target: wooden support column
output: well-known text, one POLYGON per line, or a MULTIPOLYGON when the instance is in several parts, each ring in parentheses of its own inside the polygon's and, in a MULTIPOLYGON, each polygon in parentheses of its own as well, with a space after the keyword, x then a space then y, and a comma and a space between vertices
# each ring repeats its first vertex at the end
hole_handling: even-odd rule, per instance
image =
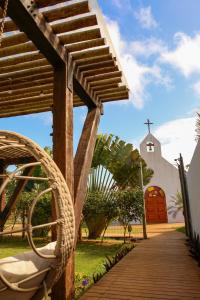
POLYGON ((87 180, 91 165, 92 161, 95 144, 96 140, 96 136, 100 119, 101 111, 101 107, 97 107, 89 110, 86 118, 82 133, 74 161, 74 188, 75 210, 76 233, 76 237, 75 241, 77 241, 78 232, 81 221, 81 217, 87 188, 87 180))
MULTIPOLYGON (((25 180, 20 180, 17 185, 11 197, 1 213, 0 214, 0 227, 2 230, 4 226, 11 213, 11 212, 17 201, 19 197, 21 192, 22 192, 28 181, 27 179, 25 180)), ((22 176, 30 176, 32 173, 34 169, 34 167, 28 167, 30 168, 26 168, 23 173, 22 176)))
MULTIPOLYGON (((73 198, 74 190, 74 176, 73 153, 73 93, 68 89, 67 82, 67 71, 66 67, 62 67, 54 69, 54 81, 53 114, 53 156, 54 160, 61 171, 66 181, 73 198)), ((54 300, 71 300, 73 296, 74 290, 74 264, 73 253, 67 264, 66 270, 60 279, 57 283, 52 290, 51 299, 54 300)))
MULTIPOLYGON (((5 191, 4 190, 0 196, 0 213, 4 210, 6 203, 5 191)), ((0 167, 0 174, 4 174, 5 170, 5 167, 1 162, 0 167)), ((4 178, 0 179, 0 185, 2 184, 4 179, 2 179, 4 178)))

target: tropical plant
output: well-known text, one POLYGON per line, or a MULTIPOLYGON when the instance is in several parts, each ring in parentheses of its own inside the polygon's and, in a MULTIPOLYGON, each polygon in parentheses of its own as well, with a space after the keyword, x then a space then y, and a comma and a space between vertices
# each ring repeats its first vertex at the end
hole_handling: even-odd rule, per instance
POLYGON ((145 161, 141 157, 138 150, 133 148, 133 145, 121 140, 116 136, 111 135, 99 135, 98 134, 92 163, 92 167, 95 168, 99 165, 104 166, 113 176, 113 178, 116 182, 118 188, 123 189, 129 188, 133 189, 138 186, 140 186, 140 161, 142 162, 144 182, 144 185, 148 184, 153 174, 152 170, 147 168, 145 161))
POLYGON ((177 214, 180 212, 184 213, 183 212, 183 203, 182 194, 179 192, 177 192, 176 195, 175 195, 171 197, 170 206, 169 205, 168 210, 169 214, 171 214, 173 218, 176 218, 177 214))
POLYGON ((147 184, 150 180, 153 174, 152 170, 147 168, 145 161, 141 158, 137 149, 133 149, 133 145, 129 144, 110 134, 111 135, 98 135, 95 147, 91 172, 88 178, 88 190, 83 213, 85 221, 89 229, 89 238, 96 238, 100 236, 102 232, 105 232, 110 222, 119 214, 118 200, 118 191, 130 190, 132 194, 135 188, 138 192, 138 186, 140 186, 140 164, 142 163, 144 178, 144 184, 147 184))
POLYGON ((86 199, 85 204, 83 210, 84 219, 89 231, 89 235, 88 238, 93 239, 100 237, 102 233, 108 226, 111 221, 117 216, 116 195, 116 189, 115 182, 112 177, 112 174, 102 166, 98 166, 97 168, 91 170, 88 180, 88 187, 86 199))
POLYGON ((141 221, 141 220, 143 212, 143 192, 138 187, 137 189, 131 190, 127 190, 119 191, 117 199, 118 213, 119 213, 118 217, 118 221, 120 222, 124 229, 124 244, 126 240, 126 232, 131 222, 136 221, 134 222, 141 221))

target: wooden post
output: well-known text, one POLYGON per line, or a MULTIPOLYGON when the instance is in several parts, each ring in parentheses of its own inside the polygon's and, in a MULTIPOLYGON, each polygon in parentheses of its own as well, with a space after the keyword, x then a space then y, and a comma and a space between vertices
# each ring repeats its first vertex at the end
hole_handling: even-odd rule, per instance
MULTIPOLYGON (((0 196, 0 213, 4 210, 6 203, 5 195, 5 191, 4 190, 0 196)), ((0 174, 4 174, 5 170, 5 166, 2 164, 0 164, 0 174)), ((4 179, 2 179, 4 178, 0 179, 0 184, 2 184, 4 179)))
POLYGON ((91 165, 92 161, 96 138, 97 131, 100 119, 101 111, 101 107, 96 107, 89 110, 85 121, 82 133, 74 161, 74 188, 75 210, 76 233, 76 237, 75 241, 77 241, 78 232, 81 221, 81 217, 87 188, 87 180, 91 165))
POLYGON ((147 235, 146 222, 146 211, 145 202, 144 187, 143 176, 142 161, 140 161, 140 170, 141 186, 143 198, 143 214, 142 218, 143 230, 143 235, 144 239, 147 239, 147 235))
MULTIPOLYGON (((69 89, 67 85, 67 68, 65 66, 54 69, 54 81, 53 114, 53 156, 54 160, 61 171, 66 181, 73 198, 74 185, 74 181, 73 150, 73 93, 69 89)), ((73 299, 74 289, 74 264, 73 253, 69 260, 64 273, 52 290, 51 300, 69 300, 73 299)))

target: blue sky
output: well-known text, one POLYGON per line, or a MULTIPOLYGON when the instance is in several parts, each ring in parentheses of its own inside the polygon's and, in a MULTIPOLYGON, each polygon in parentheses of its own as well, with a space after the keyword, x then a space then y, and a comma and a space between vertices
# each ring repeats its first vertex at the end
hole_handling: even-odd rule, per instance
MULTIPOLYGON (((163 154, 168 160, 172 161, 182 152, 187 164, 190 160, 195 146, 195 114, 198 109, 200 101, 200 20, 199 16, 200 6, 200 0, 169 0, 165 1, 157 0, 99 0, 99 4, 103 12, 115 47, 117 51, 131 90, 130 102, 122 101, 104 105, 105 113, 101 120, 99 132, 114 134, 138 147, 140 141, 148 131, 143 124, 148 117, 155 123, 152 129, 154 134, 159 138, 163 145, 163 154)), ((43 146, 47 145, 51 146, 51 113, 12 118, 0 119, 0 128, 19 132, 33 139, 43 146)), ((80 134, 86 112, 85 108, 74 109, 74 131, 75 149, 80 134)))

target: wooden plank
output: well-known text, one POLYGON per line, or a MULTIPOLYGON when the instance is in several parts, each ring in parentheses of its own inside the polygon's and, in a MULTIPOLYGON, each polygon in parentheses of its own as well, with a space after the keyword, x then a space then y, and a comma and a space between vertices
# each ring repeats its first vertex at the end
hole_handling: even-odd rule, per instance
POLYGON ((78 0, 80 1, 75 0, 71 0, 68 4, 68 2, 66 3, 62 6, 58 7, 52 9, 51 6, 47 11, 43 11, 43 14, 45 18, 48 22, 52 22, 54 21, 63 19, 86 13, 90 12, 89 11, 88 1, 86 0, 78 0))
POLYGON ((69 52, 74 52, 83 50, 96 47, 100 46, 104 46, 105 44, 105 40, 102 38, 98 38, 100 39, 95 39, 87 41, 76 43, 70 44, 65 46, 66 50, 69 52))
POLYGON ((52 67, 49 65, 45 65, 47 66, 41 66, 29 69, 21 70, 22 71, 8 73, 0 74, 0 78, 2 83, 3 81, 12 79, 14 83, 17 79, 19 79, 24 80, 31 77, 28 76, 42 76, 42 74, 44 74, 50 71, 54 72, 53 71, 52 67))
POLYGON ((116 101, 119 100, 117 101, 122 100, 128 100, 129 95, 128 91, 125 95, 120 96, 116 96, 103 98, 102 102, 109 102, 116 101))
POLYGON ((82 15, 69 18, 65 21, 53 24, 51 26, 53 30, 56 34, 66 32, 70 32, 70 31, 79 29, 92 26, 97 25, 96 15, 92 13, 87 13, 82 15))
POLYGON ((121 71, 116 71, 109 73, 105 73, 92 76, 87 76, 89 77, 84 78, 86 83, 90 85, 91 83, 100 81, 109 79, 113 78, 111 79, 117 78, 121 78, 121 73, 122 75, 121 71))
POLYGON ((84 60, 88 58, 94 58, 100 56, 109 55, 109 47, 105 46, 101 46, 103 47, 97 47, 90 50, 89 48, 89 50, 85 50, 78 52, 71 53, 72 56, 74 61, 79 60, 84 60))
MULTIPOLYGON (((4 86, 0 86, 0 94, 5 91, 11 89, 9 90, 13 91, 25 88, 30 88, 30 82, 24 82, 16 84, 12 84, 12 81, 9 82, 11 83, 4 86)), ((36 86, 40 86, 49 84, 53 82, 53 78, 51 77, 42 79, 37 80, 33 80, 32 83, 32 85, 36 87, 36 86)))
POLYGON ((9 18, 10 19, 6 19, 4 27, 4 33, 15 31, 18 31, 19 30, 15 23, 9 18))
POLYGON ((47 60, 44 58, 40 58, 36 60, 30 58, 25 62, 17 62, 14 64, 11 63, 10 66, 8 63, 6 66, 0 67, 0 74, 8 75, 7 74, 11 77, 16 76, 14 75, 19 73, 17 72, 22 72, 26 70, 28 70, 34 72, 35 68, 47 66, 50 66, 51 68, 51 65, 49 65, 47 60))
POLYGON ((29 54, 28 54, 21 56, 15 56, 8 58, 0 60, 0 70, 3 67, 12 66, 10 65, 15 65, 28 62, 30 63, 32 61, 40 59, 42 59, 45 57, 42 54, 37 51, 36 52, 29 54))
POLYGON ((12 94, 13 95, 22 95, 24 93, 29 92, 42 91, 46 89, 50 89, 54 86, 53 85, 51 82, 50 84, 46 84, 35 86, 33 86, 16 90, 13 90, 11 94, 9 93, 11 92, 7 91, 0 92, 0 97, 7 96, 12 94))
MULTIPOLYGON (((24 32, 28 37, 43 54, 52 65, 57 66, 55 65, 66 63, 67 59, 65 51, 63 51, 63 47, 58 38, 54 33, 51 27, 45 20, 44 16, 34 7, 34 3, 30 0, 17 0, 13 1, 9 1, 8 6, 8 13, 9 17, 13 20, 20 30, 24 32)), ((3 7, 5 0, 0 2, 0 5, 3 7)))
POLYGON ((119 86, 115 88, 111 87, 113 88, 104 88, 104 89, 97 92, 96 91, 96 95, 99 97, 100 96, 104 96, 106 94, 111 94, 117 92, 124 92, 128 91, 126 86, 119 86))
POLYGON ((90 57, 82 59, 78 59, 75 61, 74 72, 75 75, 78 75, 80 68, 86 66, 88 67, 91 63, 91 65, 98 63, 101 63, 105 61, 109 61, 108 60, 112 61, 112 55, 110 54, 106 54, 108 55, 103 55, 92 57, 90 57))
POLYGON ((38 113, 50 111, 52 110, 52 107, 50 106, 48 107, 42 107, 30 109, 24 109, 19 111, 15 110, 17 111, 11 111, 3 112, 5 113, 0 112, 0 118, 6 118, 10 117, 26 115, 38 113))
POLYGON ((48 94, 51 95, 53 94, 53 89, 48 89, 46 90, 40 91, 28 92, 30 91, 26 92, 22 93, 23 94, 16 96, 18 95, 12 95, 12 94, 8 96, 0 97, 0 103, 6 101, 13 100, 17 100, 26 98, 31 97, 37 97, 43 95, 41 94, 46 95, 48 94))
POLYGON ((24 76, 20 76, 19 78, 19 74, 17 74, 18 76, 13 77, 13 78, 9 76, 8 78, 2 78, 2 76, 0 76, 1 82, 0 86, 0 90, 12 87, 20 87, 20 83, 22 85, 27 83, 28 82, 30 86, 30 82, 33 82, 31 83, 35 84, 45 81, 43 82, 48 83, 51 78, 52 81, 53 77, 53 71, 52 73, 50 69, 50 72, 39 72, 38 74, 36 73, 35 72, 30 75, 24 76))
POLYGON ((17 112, 28 111, 33 110, 39 108, 37 109, 44 108, 49 108, 49 110, 51 110, 53 102, 52 99, 48 99, 41 102, 29 103, 26 105, 27 104, 23 102, 23 103, 17 105, 8 105, 1 107, 0 105, 1 113, 2 114, 10 112, 12 113, 17 112))
MULTIPOLYGON (((67 70, 64 68, 60 69, 55 69, 54 82, 54 94, 53 117, 53 154, 54 160, 60 169, 65 179, 71 193, 72 199, 74 199, 74 182, 73 147, 73 95, 70 91, 67 86, 67 70)), ((51 299, 55 300, 59 299, 60 300, 72 299, 72 295, 74 294, 73 278, 74 274, 74 269, 73 254, 72 257, 67 263, 66 270, 59 281, 57 283, 52 290, 52 294, 51 299)))
MULTIPOLYGON (((25 180, 20 180, 17 185, 11 197, 7 203, 5 207, 1 213, 0 214, 0 231, 4 226, 11 213, 11 212, 15 205, 20 195, 20 194, 23 190, 26 185, 28 180, 27 179, 25 180)), ((32 173, 34 169, 34 167, 30 167, 25 169, 22 175, 25 176, 30 176, 32 173)))
POLYGON ((89 84, 89 85, 93 91, 94 89, 95 91, 96 87, 100 87, 101 85, 102 90, 104 86, 109 84, 120 83, 121 83, 121 78, 119 77, 115 77, 117 78, 111 78, 95 81, 94 81, 90 83, 89 84))
POLYGON ((25 53, 30 52, 38 50, 37 49, 33 44, 32 42, 25 42, 25 43, 8 47, 4 48, 0 48, 0 58, 1 58, 13 55, 25 53))
POLYGON ((104 100, 108 101, 109 99, 111 100, 115 100, 113 99, 119 100, 128 98, 128 92, 116 92, 114 93, 115 92, 111 93, 106 94, 106 93, 103 95, 98 97, 99 100, 102 101, 106 101, 104 100))
POLYGON ((2 48, 18 45, 23 43, 28 42, 28 40, 27 36, 23 33, 16 33, 18 34, 13 34, 9 36, 4 36, 2 40, 1 47, 2 48))
POLYGON ((103 59, 101 62, 94 63, 90 64, 87 65, 87 64, 79 66, 78 69, 79 72, 86 72, 87 75, 87 72, 91 72, 91 71, 100 69, 110 67, 114 67, 116 65, 114 61, 110 59, 108 60, 103 59))
POLYGON ((100 68, 90 69, 92 70, 82 72, 81 76, 85 78, 87 78, 87 77, 101 74, 108 73, 116 71, 118 71, 118 70, 117 66, 111 65, 113 66, 111 66, 100 68))
POLYGON ((87 180, 91 165, 93 156, 94 146, 95 148, 96 137, 98 126, 100 120, 101 110, 99 107, 97 107, 90 110, 89 111, 86 118, 81 136, 78 147, 75 157, 74 162, 74 188, 75 210, 76 234, 76 241, 77 239, 79 226, 80 226, 82 211, 84 203, 87 187, 87 180))
POLYGON ((101 38, 101 35, 100 30, 98 26, 92 26, 90 27, 81 29, 68 32, 69 33, 64 33, 59 35, 60 42, 66 45, 67 44, 73 44, 84 41, 96 39, 101 38))
POLYGON ((70 0, 36 0, 36 3, 39 8, 47 7, 48 6, 55 5, 69 1, 72 1, 70 0))
POLYGON ((5 99, 1 100, 0 103, 0 108, 2 109, 8 107, 9 109, 9 107, 17 105, 19 107, 18 105, 24 103, 24 106, 27 106, 31 104, 34 104, 46 101, 47 99, 48 101, 52 99, 52 94, 47 94, 45 95, 29 96, 29 97, 14 99, 8 99, 10 100, 5 99))

